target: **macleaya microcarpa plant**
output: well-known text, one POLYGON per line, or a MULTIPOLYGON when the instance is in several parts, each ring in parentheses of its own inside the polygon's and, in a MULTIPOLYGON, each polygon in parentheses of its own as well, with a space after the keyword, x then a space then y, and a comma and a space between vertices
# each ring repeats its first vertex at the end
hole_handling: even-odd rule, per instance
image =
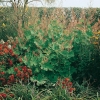
MULTIPOLYGON (((33 78, 32 76, 31 81, 36 81, 38 85, 41 84, 43 84, 48 81, 52 82, 56 82, 59 76, 60 77, 66 77, 71 76, 72 73, 75 72, 75 69, 71 67, 70 58, 74 57, 74 53, 72 49, 73 47, 72 43, 73 41, 73 35, 67 34, 69 35, 65 35, 63 32, 63 29, 61 25, 58 25, 56 21, 52 21, 50 25, 48 27, 48 31, 46 32, 40 29, 35 30, 34 26, 28 30, 25 30, 24 35, 25 33, 25 41, 21 44, 19 45, 20 51, 22 50, 27 51, 24 54, 23 61, 28 67, 32 69, 33 74, 33 78)), ((36 23, 39 24, 41 23, 36 23)))

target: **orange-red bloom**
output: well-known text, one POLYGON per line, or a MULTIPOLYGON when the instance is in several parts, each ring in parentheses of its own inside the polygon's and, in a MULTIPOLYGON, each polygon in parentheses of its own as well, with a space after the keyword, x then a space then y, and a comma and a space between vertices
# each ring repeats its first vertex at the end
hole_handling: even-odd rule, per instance
POLYGON ((4 93, 0 93, 0 97, 3 97, 4 99, 8 96, 4 93))
POLYGON ((13 99, 14 95, 15 94, 10 93, 10 95, 9 93, 10 97, 12 97, 13 99))
POLYGON ((16 68, 15 66, 14 71, 17 72, 18 70, 17 66, 16 68))
POLYGON ((9 80, 12 82, 14 82, 14 75, 13 74, 9 76, 9 80))
POLYGON ((7 48, 3 48, 4 53, 9 53, 9 50, 7 48))
POLYGON ((71 80, 69 78, 65 78, 64 81, 67 82, 71 80))
POLYGON ((5 74, 5 72, 1 72, 0 74, 3 75, 5 74))
POLYGON ((25 66, 21 68, 23 69, 22 70, 24 73, 27 72, 27 67, 25 66))
POLYGON ((68 82, 68 87, 72 87, 73 83, 72 82, 68 82))
POLYGON ((72 92, 75 91, 75 88, 69 88, 68 92, 70 93, 74 93, 72 92))
POLYGON ((11 67, 13 64, 12 60, 8 59, 8 62, 11 67))

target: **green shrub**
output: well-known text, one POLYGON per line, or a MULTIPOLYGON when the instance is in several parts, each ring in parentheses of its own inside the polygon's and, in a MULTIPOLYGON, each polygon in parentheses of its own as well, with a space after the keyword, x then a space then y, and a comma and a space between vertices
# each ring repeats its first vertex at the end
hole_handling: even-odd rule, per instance
POLYGON ((70 65, 70 58, 74 57, 74 53, 72 49, 72 47, 73 35, 69 34, 68 35, 68 36, 63 33, 63 29, 61 25, 58 25, 56 21, 52 21, 50 25, 48 27, 48 31, 47 33, 40 29, 36 30, 35 31, 35 27, 34 27, 29 30, 25 30, 25 40, 19 47, 21 52, 26 51, 24 54, 23 60, 25 64, 26 65, 30 68, 32 69, 33 73, 33 78, 32 76, 31 81, 35 81, 36 80, 38 84, 43 84, 47 81, 52 82, 56 82, 59 76, 60 77, 71 77, 72 73, 76 71, 75 70, 73 66, 72 68, 70 65))

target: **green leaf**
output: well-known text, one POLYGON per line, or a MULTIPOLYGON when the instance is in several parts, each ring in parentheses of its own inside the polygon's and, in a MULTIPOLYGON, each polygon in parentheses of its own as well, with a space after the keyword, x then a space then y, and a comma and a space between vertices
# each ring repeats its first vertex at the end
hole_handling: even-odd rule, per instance
POLYGON ((47 71, 46 70, 45 75, 47 78, 48 80, 49 78, 50 82, 56 82, 59 76, 58 77, 58 73, 54 73, 53 71, 47 71))
POLYGON ((73 51, 69 51, 69 53, 67 50, 63 50, 61 53, 62 55, 68 59, 72 57, 74 57, 74 52, 73 51))
POLYGON ((86 33, 89 37, 93 36, 93 32, 91 30, 87 30, 89 31, 86 31, 86 33))
POLYGON ((59 48, 59 45, 56 43, 55 45, 54 42, 52 48, 55 52, 56 49, 58 52, 59 48))
POLYGON ((27 40, 31 39, 31 31, 29 30, 25 30, 24 32, 26 39, 29 39, 27 40))
POLYGON ((14 68, 12 67, 8 69, 7 72, 9 74, 14 74, 14 68))
POLYGON ((68 54, 68 58, 74 57, 74 52, 71 50, 68 54))
POLYGON ((74 42, 78 44, 80 42, 78 38, 76 38, 75 37, 74 42))
POLYGON ((32 66, 34 65, 35 67, 38 63, 38 60, 36 56, 31 56, 31 61, 29 61, 31 67, 32 66))
POLYGON ((38 73, 37 75, 30 78, 31 81, 36 82, 37 82, 37 84, 38 86, 43 84, 46 83, 47 78, 42 74, 44 73, 38 73))
POLYGON ((68 51, 66 50, 64 50, 60 53, 65 57, 69 56, 68 55, 68 51))
POLYGON ((47 63, 41 64, 41 69, 42 69, 46 71, 51 70, 52 72, 53 68, 53 64, 52 66, 48 61, 47 63))

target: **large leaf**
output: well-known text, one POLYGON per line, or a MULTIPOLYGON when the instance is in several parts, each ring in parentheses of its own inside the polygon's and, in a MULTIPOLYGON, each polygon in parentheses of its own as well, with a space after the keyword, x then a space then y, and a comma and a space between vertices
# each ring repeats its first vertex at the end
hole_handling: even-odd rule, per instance
POLYGON ((46 71, 51 70, 52 71, 54 66, 48 62, 47 63, 41 64, 41 69, 45 70, 46 71))
POLYGON ((46 83, 47 79, 43 74, 44 73, 38 73, 38 74, 30 78, 31 81, 33 82, 37 82, 37 85, 41 85, 45 83, 46 83))
POLYGON ((74 53, 71 49, 71 51, 63 50, 61 53, 62 55, 68 59, 72 57, 74 57, 74 53))
POLYGON ((91 25, 88 25, 88 30, 86 32, 89 37, 93 36, 92 28, 91 25))
POLYGON ((64 50, 60 53, 64 56, 67 57, 68 53, 68 51, 66 50, 64 50))
POLYGON ((7 72, 9 74, 14 74, 15 72, 14 73, 14 68, 12 67, 8 69, 7 72))
POLYGON ((31 31, 29 30, 25 30, 24 33, 27 40, 28 38, 28 41, 31 37, 31 31))
POLYGON ((44 73, 47 78, 48 78, 50 82, 56 82, 59 76, 58 73, 54 73, 53 71, 47 71, 44 73))
POLYGON ((39 60, 43 60, 40 58, 40 59, 36 56, 32 56, 31 59, 31 61, 29 61, 31 67, 32 66, 34 65, 35 66, 39 64, 39 60))
POLYGON ((89 37, 93 36, 93 34, 92 29, 91 31, 90 29, 86 31, 86 33, 89 37))

